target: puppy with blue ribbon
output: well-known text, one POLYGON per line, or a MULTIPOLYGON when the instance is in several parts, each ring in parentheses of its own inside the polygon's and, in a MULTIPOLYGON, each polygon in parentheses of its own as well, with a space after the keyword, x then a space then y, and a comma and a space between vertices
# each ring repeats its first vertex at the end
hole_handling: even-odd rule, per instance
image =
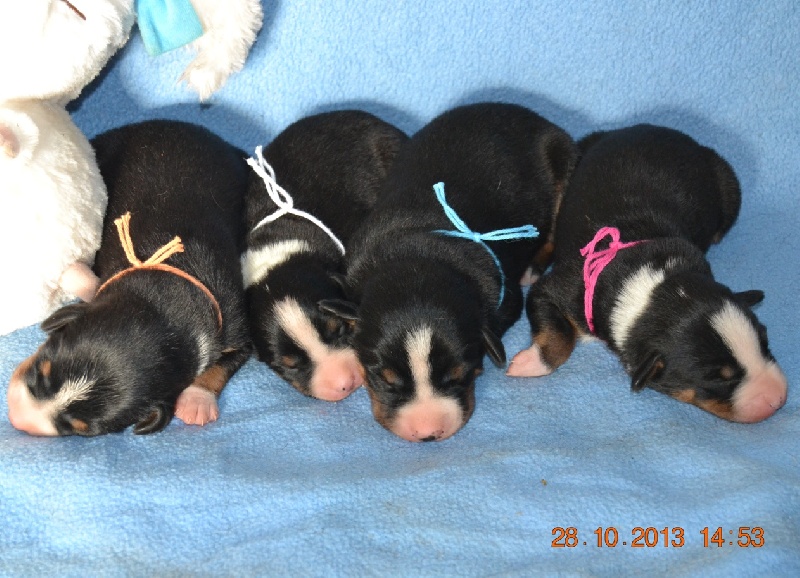
POLYGON ((365 372, 374 418, 389 431, 408 441, 441 441, 453 435, 468 421, 474 409, 475 378, 482 372, 484 355, 501 367, 506 361, 501 335, 521 316, 523 301, 520 281, 531 266, 546 266, 552 246, 548 242, 560 196, 576 160, 574 142, 564 131, 527 108, 510 104, 482 103, 451 109, 424 127, 403 146, 387 178, 374 209, 348 244, 346 284, 349 300, 331 300, 320 305, 354 323, 353 345, 365 372))

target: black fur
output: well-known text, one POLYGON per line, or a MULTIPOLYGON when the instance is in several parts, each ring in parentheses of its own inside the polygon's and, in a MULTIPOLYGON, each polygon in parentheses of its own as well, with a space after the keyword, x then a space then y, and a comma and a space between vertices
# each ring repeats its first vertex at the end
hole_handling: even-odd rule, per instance
POLYGON ((135 423, 134 433, 150 433, 163 429, 173 416, 177 397, 202 372, 217 365, 228 379, 247 359, 250 349, 244 310, 244 298, 238 257, 243 245, 243 202, 248 170, 242 154, 202 127, 171 121, 152 121, 114 129, 93 139, 98 163, 110 195, 101 244, 94 267, 102 282, 128 266, 113 219, 131 211, 131 235, 137 256, 143 261, 177 234, 186 248, 166 262, 198 278, 216 298, 222 311, 223 325, 220 331, 209 298, 188 281, 168 272, 140 270, 125 275, 104 288, 92 302, 65 306, 41 325, 50 335, 37 356, 36 368, 49 361, 49 375, 30 370, 25 379, 36 398, 52 397, 67 380, 87 378, 93 383, 87 398, 72 402, 55 420, 59 434, 95 435, 120 431, 135 423), (206 353, 200 351, 199 342, 205 342, 206 353))
MULTIPOLYGON (((606 342, 620 357, 630 376, 633 391, 650 387, 727 417, 734 391, 742 379, 742 370, 708 320, 726 302, 735 303, 759 333, 763 358, 771 360, 764 329, 749 308, 764 297, 760 291, 737 294, 715 281, 704 252, 727 233, 737 217, 741 200, 739 185, 732 168, 715 152, 676 130, 641 124, 627 129, 592 134, 580 141, 581 158, 570 181, 557 222, 553 271, 531 288, 526 307, 531 324, 533 340, 541 349, 541 359, 552 371, 568 359, 578 335, 590 333, 584 313, 583 258, 579 252, 603 226, 619 228, 622 242, 647 241, 621 251, 600 275, 593 300, 595 335, 606 342), (624 343, 616 342, 611 315, 626 279, 646 264, 666 277, 652 293, 650 302, 633 324, 624 343)), ((597 249, 608 247, 607 239, 597 249)))
MULTIPOLYGON (((274 169, 277 183, 293 197, 295 208, 308 212, 329 227, 342 243, 346 243, 374 204, 380 187, 401 145, 408 138, 401 131, 367 112, 346 110, 319 114, 301 119, 288 127, 264 150, 264 158, 274 169)), ((351 332, 349 324, 318 306, 321 300, 342 298, 343 256, 327 234, 308 220, 292 215, 286 215, 253 231, 253 227, 278 208, 268 196, 262 179, 253 172, 246 203, 248 235, 247 249, 254 250, 282 241, 295 239, 307 242, 312 251, 296 254, 270 271, 268 275, 249 286, 247 292, 251 334, 259 358, 305 395, 311 395, 310 382, 315 366, 305 350, 288 336, 274 315, 274 304, 290 296, 296 300, 325 343, 336 348, 347 348, 351 332)))
POLYGON ((399 409, 415 394, 404 343, 407 335, 424 322, 433 326, 431 362, 434 386, 439 394, 459 401, 467 421, 473 409, 475 376, 480 372, 486 351, 497 365, 506 362, 501 337, 519 316, 522 309, 521 277, 547 243, 557 203, 576 156, 573 140, 559 128, 526 108, 510 104, 482 103, 452 109, 432 121, 409 140, 392 169, 377 204, 348 247, 347 278, 352 303, 327 303, 346 317, 357 319, 354 344, 367 373, 367 383, 377 420, 388 427, 399 409), (434 231, 455 229, 434 195, 433 184, 443 181, 448 202, 471 230, 482 233, 531 223, 538 228, 539 238, 489 243, 501 263, 505 278, 505 298, 498 307, 501 277, 496 264, 485 248, 473 241, 445 236, 434 231))

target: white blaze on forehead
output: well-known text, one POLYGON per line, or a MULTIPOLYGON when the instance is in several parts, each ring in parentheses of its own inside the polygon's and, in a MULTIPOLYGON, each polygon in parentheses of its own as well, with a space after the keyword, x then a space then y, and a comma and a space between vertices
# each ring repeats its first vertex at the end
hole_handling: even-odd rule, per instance
POLYGON ((424 326, 407 334, 405 345, 407 353, 409 365, 415 386, 416 394, 417 399, 426 400, 435 397, 435 393, 431 381, 431 372, 430 357, 432 346, 432 328, 424 326))
POLYGON ((712 315, 710 321, 713 328, 721 337, 730 351, 744 369, 748 377, 752 377, 765 370, 769 360, 764 358, 761 352, 757 331, 746 315, 735 305, 729 301, 724 304, 721 310, 712 315))
POLYGON ((650 301, 652 293, 659 284, 663 282, 665 276, 663 270, 655 270, 649 265, 645 265, 625 280, 622 288, 613 306, 610 318, 610 324, 611 336, 616 346, 622 348, 627 340, 631 328, 647 307, 650 301))
POLYGON ((439 440, 449 438, 463 425, 464 415, 461 407, 456 399, 438 394, 434 389, 431 376, 432 370, 430 361, 433 332, 429 326, 423 326, 407 334, 405 345, 408 361, 415 387, 415 394, 412 400, 402 406, 398 412, 391 428, 394 433, 409 441, 422 441, 430 438, 439 440))
POLYGON ((280 325, 293 341, 307 353, 313 362, 317 362, 329 354, 329 347, 323 341, 316 328, 295 299, 287 298, 277 302, 274 306, 274 311, 280 325))
POLYGON ((757 330, 742 310, 729 301, 718 312, 711 316, 710 322, 715 331, 719 334, 730 351, 745 371, 745 377, 734 392, 732 402, 735 420, 747 423, 757 422, 767 418, 785 404, 787 393, 787 381, 777 364, 773 360, 765 358, 761 352, 757 330))
POLYGON ((87 376, 83 376, 75 380, 66 380, 55 396, 48 402, 52 404, 53 416, 58 412, 62 411, 72 403, 78 401, 87 399, 88 395, 92 388, 93 382, 87 376))
POLYGON ((271 270, 285 262, 296 253, 311 252, 311 246, 304 240, 290 239, 271 244, 255 249, 249 249, 242 255, 241 260, 244 286, 248 287, 259 282, 265 278, 271 270))

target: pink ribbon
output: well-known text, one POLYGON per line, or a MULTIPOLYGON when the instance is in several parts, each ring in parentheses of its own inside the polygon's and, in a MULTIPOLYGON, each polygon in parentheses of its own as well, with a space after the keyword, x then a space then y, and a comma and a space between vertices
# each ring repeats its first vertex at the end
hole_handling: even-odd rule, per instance
POLYGON ((593 239, 580 252, 585 258, 583 274, 585 288, 584 301, 584 310, 587 324, 591 332, 594 333, 593 310, 593 298, 598 278, 604 269, 616 256, 618 251, 638 244, 643 241, 637 241, 626 243, 619 243, 620 233, 619 229, 612 227, 603 227, 598 231, 593 239), (611 236, 611 241, 607 249, 596 251, 595 246, 607 236, 611 236))

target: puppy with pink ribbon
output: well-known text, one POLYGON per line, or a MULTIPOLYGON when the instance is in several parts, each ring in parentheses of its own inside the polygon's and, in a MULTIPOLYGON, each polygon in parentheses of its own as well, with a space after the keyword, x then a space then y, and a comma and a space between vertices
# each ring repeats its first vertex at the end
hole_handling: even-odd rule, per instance
POLYGON ((719 242, 736 221, 742 199, 738 181, 730 165, 715 152, 676 130, 648 125, 592 134, 580 141, 581 158, 571 178, 556 223, 553 269, 529 290, 526 309, 531 326, 532 344, 513 358, 507 375, 537 377, 549 374, 568 360, 580 336, 601 338, 618 356, 631 379, 631 390, 653 389, 733 422, 758 422, 774 414, 786 401, 787 381, 768 347, 766 331, 751 309, 765 298, 762 291, 735 292, 715 280, 705 254, 711 244, 719 242))

